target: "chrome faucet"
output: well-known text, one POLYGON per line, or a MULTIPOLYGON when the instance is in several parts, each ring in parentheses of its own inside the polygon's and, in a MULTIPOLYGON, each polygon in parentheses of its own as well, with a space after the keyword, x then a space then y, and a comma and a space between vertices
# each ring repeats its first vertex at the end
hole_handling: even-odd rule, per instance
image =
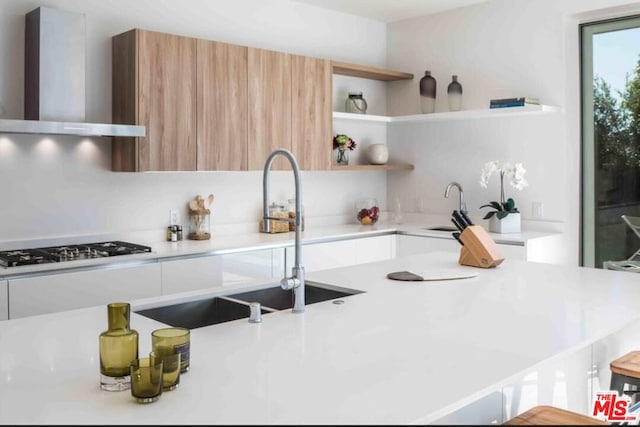
POLYGON ((462 212, 467 212, 466 205, 464 201, 463 189, 462 188, 460 184, 456 182, 452 182, 447 185, 444 195, 445 199, 449 197, 449 193, 452 187, 457 187, 459 192, 459 211, 462 212))
POLYGON ((282 290, 294 290, 294 305, 292 311, 295 313, 303 313, 305 310, 305 285, 304 270, 302 263, 301 231, 302 217, 301 184, 299 167, 296 159, 292 153, 285 149, 276 149, 269 156, 265 164, 263 175, 263 232, 270 233, 270 220, 279 221, 291 222, 295 223, 295 261, 292 271, 292 276, 283 278, 280 282, 282 290), (270 217, 268 212, 269 194, 269 176, 271 166, 276 156, 281 155, 288 159, 292 166, 295 183, 295 218, 288 218, 270 217))

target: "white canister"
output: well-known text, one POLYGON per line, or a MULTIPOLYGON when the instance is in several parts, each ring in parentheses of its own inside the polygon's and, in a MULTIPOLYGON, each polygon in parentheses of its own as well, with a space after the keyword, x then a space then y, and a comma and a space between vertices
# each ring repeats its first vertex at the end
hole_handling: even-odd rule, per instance
POLYGON ((386 144, 370 144, 367 149, 367 157, 370 164, 378 165, 382 165, 387 163, 389 155, 388 150, 386 144))

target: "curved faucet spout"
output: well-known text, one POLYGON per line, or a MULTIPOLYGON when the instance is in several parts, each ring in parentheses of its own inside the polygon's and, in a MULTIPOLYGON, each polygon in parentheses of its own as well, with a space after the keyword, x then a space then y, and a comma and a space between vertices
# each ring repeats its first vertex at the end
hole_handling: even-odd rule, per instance
POLYGON ((285 149, 276 149, 268 157, 265 164, 263 174, 263 232, 270 233, 270 221, 286 221, 295 223, 295 261, 292 271, 292 276, 283 278, 281 282, 282 289, 287 290, 293 289, 294 293, 294 302, 293 313, 303 313, 305 310, 305 288, 304 269, 302 265, 301 227, 302 219, 301 182, 299 165, 294 155, 289 151, 285 149), (284 156, 291 164, 294 173, 295 189, 295 219, 284 218, 270 217, 268 212, 269 196, 269 177, 272 163, 278 155, 284 156))
POLYGON ((464 197, 463 190, 460 184, 456 182, 452 182, 447 185, 444 195, 445 198, 448 198, 449 196, 450 191, 452 187, 456 187, 458 189, 459 195, 459 211, 463 212, 467 212, 466 207, 466 205, 464 201, 464 197))

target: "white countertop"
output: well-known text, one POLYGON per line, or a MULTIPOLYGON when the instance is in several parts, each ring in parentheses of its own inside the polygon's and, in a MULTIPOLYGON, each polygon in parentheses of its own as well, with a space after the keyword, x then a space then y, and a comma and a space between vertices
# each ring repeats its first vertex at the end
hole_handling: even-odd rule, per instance
MULTIPOLYGON (((0 267, 0 279, 46 272, 73 269, 93 268, 108 265, 142 262, 152 262, 172 258, 223 254, 236 252, 293 246, 295 242, 295 232, 268 234, 257 232, 244 232, 218 236, 214 235, 210 240, 198 241, 186 239, 178 242, 170 242, 149 237, 149 233, 133 233, 129 236, 116 235, 108 239, 104 236, 96 237, 75 236, 71 239, 66 239, 65 244, 76 243, 83 243, 107 240, 123 240, 152 247, 152 252, 148 253, 65 262, 50 263, 6 268, 0 267)), ((373 225, 348 224, 315 226, 308 227, 302 234, 303 244, 310 244, 345 239, 397 233, 418 236, 448 239, 453 239, 450 231, 427 230, 428 226, 451 225, 448 216, 426 216, 424 221, 413 220, 398 224, 381 221, 373 225)), ((537 231, 525 231, 521 233, 503 234, 489 233, 497 243, 523 245, 529 240, 549 236, 558 233, 537 231)), ((12 249, 42 247, 45 242, 35 242, 23 241, 10 245, 12 249)), ((155 237, 163 233, 154 233, 155 237)))
MULTIPOLYGON (((105 306, 0 322, 0 424, 237 424, 296 423, 399 424, 430 422, 483 396, 533 366, 582 348, 640 318, 640 277, 630 273, 507 260, 496 269, 479 270, 476 278, 434 282, 397 282, 386 279, 387 272, 403 270, 420 271, 430 268, 473 268, 457 266, 457 253, 440 252, 308 274, 308 279, 366 291, 344 298, 341 306, 328 301, 307 306, 305 314, 292 314, 289 310, 264 315, 261 325, 242 320, 191 330, 191 371, 182 376, 179 389, 164 393, 157 402, 147 405, 136 404, 129 392, 106 392, 99 389, 98 334, 107 327, 105 306)), ((150 351, 150 332, 162 324, 132 313, 132 327, 140 333, 140 354, 150 351)), ((174 301, 175 295, 131 303, 133 309, 161 301, 174 301)), ((211 292, 190 292, 191 298, 211 292)))

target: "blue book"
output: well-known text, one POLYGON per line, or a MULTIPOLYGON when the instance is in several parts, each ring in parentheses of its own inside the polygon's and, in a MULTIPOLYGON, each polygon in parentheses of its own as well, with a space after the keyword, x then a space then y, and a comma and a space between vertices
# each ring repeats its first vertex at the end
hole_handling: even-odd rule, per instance
POLYGON ((526 105, 536 105, 534 104, 527 104, 523 102, 512 102, 510 103, 490 104, 490 109, 504 108, 515 107, 523 107, 526 105))
POLYGON ((539 99, 535 98, 525 97, 518 97, 516 98, 512 98, 494 99, 490 100, 490 108, 510 107, 517 106, 523 106, 531 104, 539 105, 539 99))

